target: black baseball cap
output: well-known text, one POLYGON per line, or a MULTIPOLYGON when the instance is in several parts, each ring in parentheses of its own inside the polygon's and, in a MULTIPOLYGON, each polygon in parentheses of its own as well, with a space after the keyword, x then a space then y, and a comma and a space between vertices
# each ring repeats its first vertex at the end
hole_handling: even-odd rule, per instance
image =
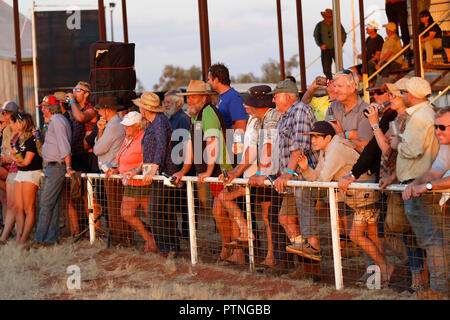
POLYGON ((311 131, 302 134, 305 135, 321 135, 325 136, 330 135, 333 137, 336 133, 333 127, 329 122, 325 121, 318 121, 313 124, 311 131))

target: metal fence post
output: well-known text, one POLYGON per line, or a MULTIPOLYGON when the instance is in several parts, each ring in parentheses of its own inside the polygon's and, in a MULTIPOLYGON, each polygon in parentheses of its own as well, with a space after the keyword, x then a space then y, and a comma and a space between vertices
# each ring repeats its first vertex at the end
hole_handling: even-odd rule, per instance
POLYGON ((251 207, 250 186, 246 184, 246 203, 247 223, 248 233, 249 253, 249 257, 250 271, 253 272, 255 267, 254 262, 254 248, 253 244, 254 244, 252 225, 251 207))
POLYGON ((197 264, 198 260, 197 243, 196 231, 195 218, 194 197, 193 192, 193 185, 192 181, 187 181, 187 189, 188 211, 189 223, 190 239, 191 261, 192 265, 193 265, 197 264))
POLYGON ((329 189, 329 199, 330 213, 331 233, 332 237, 333 257, 335 278, 335 282, 336 290, 340 290, 343 289, 343 279, 342 268, 341 253, 338 222, 335 189, 331 187, 329 189))
POLYGON ((93 182, 91 177, 88 177, 87 182, 87 189, 88 195, 87 200, 88 204, 89 220, 89 227, 90 243, 92 244, 94 243, 96 238, 95 221, 93 205, 93 182))

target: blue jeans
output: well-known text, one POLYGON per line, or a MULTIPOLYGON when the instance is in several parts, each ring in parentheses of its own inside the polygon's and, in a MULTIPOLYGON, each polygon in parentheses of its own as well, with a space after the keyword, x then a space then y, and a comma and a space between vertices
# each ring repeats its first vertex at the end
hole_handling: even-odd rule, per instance
POLYGON ((319 199, 320 190, 316 188, 295 188, 295 195, 297 211, 298 213, 301 232, 302 238, 317 237, 319 234, 317 217, 315 207, 315 200, 319 199))
POLYGON ((45 169, 45 181, 44 188, 41 195, 40 202, 40 209, 36 233, 35 236, 35 241, 39 243, 43 242, 56 243, 59 229, 60 203, 63 185, 66 172, 65 164, 56 164, 58 165, 47 166, 45 169))
POLYGON ((443 244, 442 221, 438 221, 442 218, 439 208, 433 209, 433 194, 423 194, 422 196, 408 200, 404 200, 405 212, 407 218, 417 239, 418 245, 426 251, 427 261, 429 267, 430 277, 430 287, 433 291, 444 294, 448 293, 446 274, 445 258, 443 244))

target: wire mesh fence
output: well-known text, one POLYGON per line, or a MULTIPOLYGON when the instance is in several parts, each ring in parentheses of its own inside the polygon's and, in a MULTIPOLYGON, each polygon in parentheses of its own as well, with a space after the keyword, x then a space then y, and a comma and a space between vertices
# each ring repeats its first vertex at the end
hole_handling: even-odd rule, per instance
POLYGON ((193 263, 211 263, 234 268, 238 270, 265 273, 293 279, 307 278, 333 285, 338 289, 355 286, 375 288, 389 287, 401 292, 410 288, 427 287, 428 283, 449 286, 449 225, 448 210, 440 192, 428 193, 408 201, 401 199, 404 186, 394 185, 381 191, 376 184, 354 184, 346 192, 340 191, 335 183, 322 183, 299 181, 291 181, 284 193, 278 193, 267 179, 265 187, 248 186, 246 179, 235 179, 231 185, 225 186, 215 178, 206 178, 207 183, 198 183, 196 177, 185 177, 178 187, 170 186, 169 179, 157 175, 151 184, 144 183, 141 175, 130 181, 124 181, 121 176, 106 177, 99 174, 86 174, 81 178, 82 191, 77 198, 73 197, 72 181, 67 180, 62 195, 62 235, 71 235, 75 242, 84 237, 94 241, 97 236, 105 237, 109 246, 135 247, 145 252, 187 257, 193 263))

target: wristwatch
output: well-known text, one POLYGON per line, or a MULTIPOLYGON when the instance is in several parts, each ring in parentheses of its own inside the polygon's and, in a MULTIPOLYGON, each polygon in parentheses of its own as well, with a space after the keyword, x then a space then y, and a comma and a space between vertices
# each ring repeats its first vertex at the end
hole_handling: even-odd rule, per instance
POLYGON ((431 182, 426 182, 425 186, 428 191, 431 191, 433 187, 431 182))
POLYGON ((380 128, 379 127, 378 125, 375 125, 372 127, 373 131, 374 131, 380 128))

